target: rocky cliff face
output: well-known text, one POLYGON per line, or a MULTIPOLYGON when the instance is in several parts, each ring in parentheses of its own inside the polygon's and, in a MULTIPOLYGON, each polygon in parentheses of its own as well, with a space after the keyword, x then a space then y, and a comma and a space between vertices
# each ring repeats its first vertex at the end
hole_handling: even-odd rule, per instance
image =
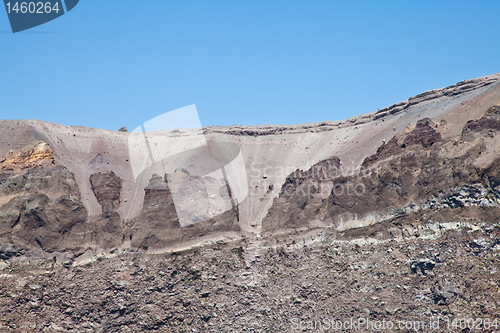
POLYGON ((209 157, 215 160, 207 177, 197 175, 188 155, 196 137, 188 131, 156 133, 152 141, 185 152, 138 176, 134 173, 128 133, 62 126, 35 121, 0 121, 0 290, 1 328, 24 331, 120 332, 162 330, 175 332, 200 331, 242 331, 251 326, 260 331, 291 331, 294 320, 367 318, 373 319, 428 321, 437 316, 450 319, 466 315, 497 317, 500 300, 497 296, 500 204, 500 74, 429 91, 382 110, 343 121, 295 126, 252 126, 212 127, 203 129, 209 157), (247 176, 248 195, 242 200, 230 188, 226 168, 223 183, 213 170, 227 163, 221 157, 227 147, 232 158, 241 151, 241 165, 247 176), (179 216, 187 217, 192 223, 183 223, 179 216))
POLYGON ((469 121, 463 129, 459 141, 444 142, 440 131, 440 125, 427 118, 420 120, 410 132, 395 135, 390 141, 380 146, 374 155, 367 157, 356 172, 329 179, 320 175, 342 169, 339 164, 331 164, 323 167, 319 164, 314 166, 306 173, 294 173, 287 178, 287 183, 296 182, 297 187, 288 192, 285 186, 263 222, 264 230, 275 230, 278 222, 282 228, 293 228, 306 226, 317 221, 344 229, 364 226, 420 210, 450 208, 454 209, 469 206, 500 207, 500 157, 498 153, 492 154, 484 161, 483 156, 499 147, 498 121, 500 117, 498 105, 488 109, 482 117, 476 120, 469 121), (320 174, 312 179, 309 174, 320 174), (326 196, 323 188, 329 189, 326 196), (479 166, 479 160, 484 164, 479 166))
MULTIPOLYGON (((69 253, 77 263, 87 257, 116 250, 163 251, 222 237, 245 237, 291 229, 317 227, 334 227, 342 230, 388 220, 418 210, 479 205, 498 206, 498 143, 500 92, 498 75, 461 82, 446 88, 429 91, 382 110, 343 121, 297 126, 212 127, 203 130, 211 152, 223 142, 241 149, 247 176, 248 195, 238 203, 229 187, 217 189, 216 179, 192 176, 189 171, 167 161, 160 173, 138 181, 132 171, 128 134, 66 127, 32 121, 5 121, 2 125, 1 197, 0 210, 4 243, 32 251, 69 253), (179 213, 191 220, 192 225, 183 225, 179 218, 179 213), (176 205, 171 188, 178 198, 176 205)), ((159 142, 168 142, 170 135, 179 146, 190 140, 190 132, 165 133, 159 142)))
POLYGON ((80 193, 72 175, 66 168, 54 160, 52 149, 45 142, 39 142, 33 145, 29 145, 16 152, 10 151, 0 164, 1 175, 0 189, 2 204, 0 208, 1 224, 1 242, 6 245, 11 244, 23 248, 46 251, 64 250, 77 247, 81 242, 77 231, 86 221, 87 213, 80 200, 80 193))

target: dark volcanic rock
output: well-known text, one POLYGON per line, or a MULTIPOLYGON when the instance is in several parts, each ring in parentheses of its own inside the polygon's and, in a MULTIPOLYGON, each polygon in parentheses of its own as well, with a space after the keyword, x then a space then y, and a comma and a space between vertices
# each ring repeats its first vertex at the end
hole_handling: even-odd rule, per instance
POLYGON ((99 203, 101 204, 103 212, 106 211, 115 211, 119 208, 120 202, 120 198, 121 186, 122 180, 112 172, 101 172, 95 173, 90 176, 90 181, 92 189, 99 203))
POLYGON ((143 207, 140 214, 133 222, 132 234, 131 238, 133 246, 145 249, 166 247, 167 245, 173 245, 175 237, 180 236, 180 226, 171 193, 163 178, 154 174, 149 185, 144 189, 145 193, 143 207), (167 241, 162 239, 161 235, 164 235, 173 243, 169 244, 167 241))
POLYGON ((38 143, 33 147, 29 147, 17 153, 12 152, 0 163, 0 167, 3 171, 0 181, 0 194, 11 198, 0 207, 0 232, 2 239, 6 242, 43 250, 50 251, 78 246, 85 240, 72 232, 73 228, 83 225, 86 220, 87 213, 80 200, 80 193, 72 173, 54 161, 50 147, 43 143, 38 143))
POLYGON ((285 183, 283 184, 279 198, 276 198, 265 219, 263 226, 263 231, 270 231, 285 228, 298 228, 308 226, 310 221, 314 219, 322 219, 325 212, 325 202, 333 187, 333 180, 342 175, 343 171, 340 161, 336 156, 329 159, 319 162, 306 171, 303 171, 298 169, 287 177, 285 183))
POLYGON ((123 222, 118 212, 120 201, 121 186, 122 180, 112 172, 100 172, 92 174, 90 178, 91 187, 96 197, 102 208, 102 214, 98 217, 93 219, 93 230, 95 242, 103 248, 107 249, 119 247, 123 243, 124 233, 124 227, 123 222))
MULTIPOLYGON (((386 144, 382 144, 374 155, 366 158, 360 169, 355 172, 342 172, 331 178, 313 177, 315 166, 307 172, 296 172, 288 177, 278 198, 274 200, 273 205, 263 222, 263 230, 269 231, 286 228, 306 227, 319 220, 327 224, 335 224, 342 226, 348 220, 351 226, 360 226, 419 210, 446 208, 457 208, 476 205, 498 207, 500 203, 500 158, 495 158, 486 168, 479 168, 473 164, 485 150, 484 143, 480 142, 469 147, 465 154, 449 157, 442 153, 442 137, 430 119, 421 119, 410 133, 402 137, 397 135, 386 144), (317 190, 322 186, 330 189, 327 194, 317 190), (292 191, 287 192, 290 187, 292 191)), ((495 128, 494 121, 498 115, 498 109, 491 108, 484 117, 476 121, 475 125, 467 124, 466 128, 471 127, 478 133, 487 133, 495 128)))
POLYGON ((238 208, 236 207, 212 218, 186 226, 181 227, 176 211, 175 205, 166 178, 154 174, 145 190, 144 203, 141 213, 131 221, 131 233, 130 237, 133 247, 151 250, 174 246, 180 242, 192 240, 211 233, 220 232, 241 231, 240 227, 238 223, 238 208))
POLYGON ((415 129, 409 134, 406 137, 403 144, 406 146, 416 143, 421 144, 425 148, 432 146, 435 142, 441 141, 441 134, 434 129, 435 124, 428 118, 424 118, 426 119, 419 120, 416 125, 415 129))
POLYGON ((474 139, 474 133, 483 132, 486 130, 491 130, 486 133, 491 136, 495 133, 500 130, 500 106, 493 106, 486 111, 484 116, 477 120, 469 120, 466 125, 462 131, 461 139, 465 141, 474 139))
MULTIPOLYGON (((155 255, 131 253, 97 261, 81 267, 30 267, 31 271, 15 270, 0 279, 0 329, 5 331, 66 332, 245 332, 251 322, 252 330, 266 332, 293 332, 295 321, 307 322, 364 318, 374 321, 391 321, 428 322, 440 317, 442 331, 462 331, 446 328, 446 319, 476 317, 497 319, 500 299, 497 289, 500 276, 498 251, 486 245, 480 253, 469 250, 468 243, 494 243, 498 238, 491 232, 500 230, 499 224, 494 222, 464 239, 460 231, 467 235, 467 230, 450 230, 432 239, 410 236, 397 240, 357 245, 356 241, 361 241, 371 235, 371 227, 355 229, 356 234, 341 236, 325 229, 316 233, 317 241, 302 246, 303 242, 312 237, 310 232, 286 234, 269 238, 257 244, 243 241, 203 247, 186 251, 155 255)), ((424 230, 425 222, 413 222, 416 229, 424 230)), ((385 223, 384 229, 397 228, 397 224, 385 223)), ((453 213, 451 220, 465 217, 453 213)), ((373 329, 359 329, 360 332, 373 332, 373 329)), ((317 331, 329 331, 325 325, 317 331)), ((468 220, 477 226, 482 225, 477 221, 468 220)))

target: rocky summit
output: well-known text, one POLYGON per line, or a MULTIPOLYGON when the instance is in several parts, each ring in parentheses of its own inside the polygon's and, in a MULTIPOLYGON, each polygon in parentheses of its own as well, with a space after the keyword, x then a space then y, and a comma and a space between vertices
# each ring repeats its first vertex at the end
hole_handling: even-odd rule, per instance
POLYGON ((359 331, 443 332, 500 331, 500 74, 460 82, 442 89, 431 90, 381 110, 342 121, 289 126, 238 126, 129 132, 66 126, 34 120, 0 120, 0 332, 310 332, 359 331))

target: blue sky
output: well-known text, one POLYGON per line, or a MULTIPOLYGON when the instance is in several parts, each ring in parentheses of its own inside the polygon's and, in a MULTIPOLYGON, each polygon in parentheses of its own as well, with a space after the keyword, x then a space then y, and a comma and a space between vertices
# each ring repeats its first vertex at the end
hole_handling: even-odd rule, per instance
POLYGON ((82 0, 71 12, 51 22, 17 34, 11 34, 6 11, 0 9, 0 119, 37 119, 69 125, 78 125, 116 130, 123 125, 130 129, 165 112, 196 103, 202 125, 296 124, 329 120, 339 120, 385 107, 427 90, 446 86, 462 80, 500 72, 500 1, 291 1, 260 1, 238 0, 223 1, 109 0, 82 0))

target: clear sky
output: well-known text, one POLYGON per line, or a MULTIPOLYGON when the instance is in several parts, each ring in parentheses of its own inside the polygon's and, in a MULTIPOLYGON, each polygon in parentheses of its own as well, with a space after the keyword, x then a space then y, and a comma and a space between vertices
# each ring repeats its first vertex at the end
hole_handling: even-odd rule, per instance
POLYGON ((132 129, 144 122, 165 112, 196 103, 202 125, 263 124, 293 124, 342 119, 383 108, 429 89, 444 87, 462 80, 500 72, 500 1, 406 1, 265 0, 260 1, 240 0, 178 0, 82 0, 72 11, 53 21, 23 32, 12 34, 5 9, 0 9, 0 119, 37 119, 69 125, 79 125, 116 130, 122 126, 132 129))

